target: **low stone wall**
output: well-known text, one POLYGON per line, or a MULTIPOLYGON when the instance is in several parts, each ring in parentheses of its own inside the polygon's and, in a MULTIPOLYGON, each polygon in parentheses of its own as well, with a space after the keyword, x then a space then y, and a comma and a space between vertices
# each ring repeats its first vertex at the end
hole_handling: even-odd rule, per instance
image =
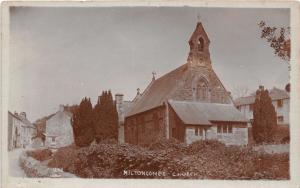
POLYGON ((38 177, 57 178, 69 178, 76 177, 75 175, 65 172, 62 170, 58 168, 49 168, 45 162, 46 161, 42 162, 37 160, 33 158, 28 156, 26 153, 26 151, 24 151, 20 156, 19 160, 21 168, 22 168, 27 176, 28 177, 38 177))
POLYGON ((289 145, 290 144, 277 144, 279 145, 273 144, 275 145, 265 145, 253 146, 253 150, 260 152, 262 152, 270 154, 271 154, 288 153, 290 148, 289 145))

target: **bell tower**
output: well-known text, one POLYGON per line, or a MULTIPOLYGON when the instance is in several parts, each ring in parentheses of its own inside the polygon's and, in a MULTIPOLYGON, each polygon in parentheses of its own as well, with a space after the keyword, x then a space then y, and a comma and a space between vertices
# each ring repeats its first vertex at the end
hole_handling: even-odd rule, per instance
POLYGON ((190 38, 189 42, 190 50, 187 61, 190 67, 201 67, 206 68, 204 67, 211 68, 211 63, 209 49, 210 40, 209 39, 206 32, 205 31, 201 22, 198 22, 195 30, 190 38))

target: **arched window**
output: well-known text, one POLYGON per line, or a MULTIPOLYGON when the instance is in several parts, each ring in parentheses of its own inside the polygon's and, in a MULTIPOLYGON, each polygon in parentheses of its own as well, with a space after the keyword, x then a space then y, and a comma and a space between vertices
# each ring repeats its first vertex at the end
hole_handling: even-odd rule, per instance
POLYGON ((196 99, 202 101, 206 101, 208 98, 208 89, 207 82, 205 80, 201 79, 198 82, 196 88, 197 86, 196 91, 196 99))
POLYGON ((199 51, 201 51, 202 52, 204 48, 204 41, 202 37, 200 37, 197 42, 198 50, 199 51))

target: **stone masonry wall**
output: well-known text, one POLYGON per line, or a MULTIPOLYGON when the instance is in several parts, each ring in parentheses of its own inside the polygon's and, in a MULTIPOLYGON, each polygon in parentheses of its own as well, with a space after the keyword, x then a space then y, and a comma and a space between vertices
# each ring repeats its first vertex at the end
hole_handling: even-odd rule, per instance
POLYGON ((232 131, 232 133, 218 133, 217 130, 217 126, 215 125, 207 129, 206 134, 203 133, 203 136, 198 135, 195 135, 195 128, 200 126, 190 126, 186 127, 186 143, 189 144, 198 140, 207 139, 217 140, 228 145, 247 145, 248 143, 248 131, 247 127, 236 126, 233 126, 232 131))
MULTIPOLYGON (((59 112, 52 117, 46 122, 46 135, 56 136, 55 141, 55 147, 61 147, 69 145, 73 143, 74 142, 73 131, 71 123, 71 117, 65 114, 65 112, 59 112)), ((46 146, 50 146, 52 141, 52 139, 51 137, 47 137, 46 140, 46 146)))
POLYGON ((197 82, 201 79, 205 79, 207 81, 208 85, 208 94, 207 98, 204 102, 220 103, 231 104, 232 102, 230 95, 227 91, 223 86, 211 68, 203 68, 201 69, 191 69, 185 72, 185 74, 181 80, 177 80, 176 84, 176 88, 170 98, 174 100, 180 100, 197 101, 197 99, 195 99, 197 82))

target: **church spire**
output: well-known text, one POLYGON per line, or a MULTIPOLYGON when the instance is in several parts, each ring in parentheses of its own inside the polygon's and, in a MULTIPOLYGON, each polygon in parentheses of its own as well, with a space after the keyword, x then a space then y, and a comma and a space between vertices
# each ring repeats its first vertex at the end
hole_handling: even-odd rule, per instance
POLYGON ((197 66, 204 67, 211 67, 210 57, 209 48, 210 41, 206 32, 205 31, 201 22, 198 22, 196 28, 191 36, 189 41, 190 49, 189 55, 188 58, 188 63, 192 66, 194 66, 199 67, 197 66))

